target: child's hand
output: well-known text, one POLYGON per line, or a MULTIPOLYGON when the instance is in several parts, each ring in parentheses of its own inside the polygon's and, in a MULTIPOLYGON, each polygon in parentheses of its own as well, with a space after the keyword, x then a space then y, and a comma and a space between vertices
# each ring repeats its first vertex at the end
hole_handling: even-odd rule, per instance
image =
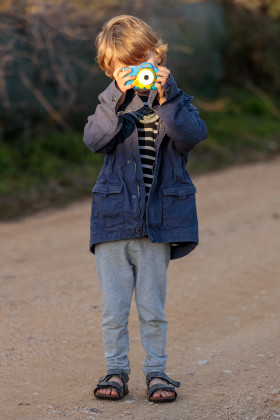
POLYGON ((170 70, 165 67, 161 66, 158 66, 159 70, 159 72, 157 72, 157 80, 155 84, 155 86, 158 90, 157 97, 158 102, 159 102, 161 106, 166 100, 164 85, 168 79, 170 75, 170 70))
POLYGON ((129 73, 133 72, 132 71, 132 69, 128 68, 130 69, 123 70, 123 66, 120 66, 114 71, 113 76, 116 82, 116 85, 118 89, 122 92, 122 96, 118 102, 118 106, 122 105, 125 99, 126 94, 127 90, 131 89, 133 88, 133 84, 125 85, 127 81, 132 80, 133 80, 137 77, 133 76, 129 76, 129 73))

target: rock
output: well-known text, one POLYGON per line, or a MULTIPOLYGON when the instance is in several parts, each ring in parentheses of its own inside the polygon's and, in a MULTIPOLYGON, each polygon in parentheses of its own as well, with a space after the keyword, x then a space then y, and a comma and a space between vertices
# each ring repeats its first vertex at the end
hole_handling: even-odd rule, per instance
POLYGON ((90 407, 92 408, 88 408, 84 411, 87 413, 99 413, 101 412, 98 408, 94 407, 90 407))
POLYGON ((278 389, 273 389, 272 391, 272 395, 273 394, 275 395, 280 394, 280 390, 278 389))
POLYGON ((201 366, 206 365, 209 363, 211 363, 207 360, 201 360, 197 363, 201 366))

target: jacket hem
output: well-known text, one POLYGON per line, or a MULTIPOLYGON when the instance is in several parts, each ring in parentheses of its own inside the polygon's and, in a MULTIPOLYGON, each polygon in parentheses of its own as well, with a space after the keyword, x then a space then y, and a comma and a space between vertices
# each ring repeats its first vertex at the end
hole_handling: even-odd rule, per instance
POLYGON ((148 236, 153 243, 181 243, 180 245, 175 247, 171 247, 171 259, 175 259, 180 258, 186 255, 192 251, 199 243, 198 232, 196 231, 187 231, 183 232, 169 231, 154 231, 148 235, 144 230, 142 233, 136 234, 135 232, 131 232, 131 230, 125 230, 123 229, 109 234, 108 233, 95 234, 94 237, 90 241, 89 249, 91 253, 95 254, 95 245, 99 243, 106 242, 128 239, 134 239, 143 237, 148 236))

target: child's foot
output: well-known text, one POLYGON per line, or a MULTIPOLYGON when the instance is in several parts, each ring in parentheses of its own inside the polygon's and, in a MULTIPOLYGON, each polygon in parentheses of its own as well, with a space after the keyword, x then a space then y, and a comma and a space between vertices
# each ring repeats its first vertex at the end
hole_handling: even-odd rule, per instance
MULTIPOLYGON (((156 391, 152 394, 152 398, 173 397, 176 394, 172 391, 162 390, 158 390, 160 391, 156 391)), ((155 378, 150 381, 149 386, 150 388, 152 385, 159 384, 166 384, 166 381, 163 380, 159 378, 155 378)))
MULTIPOLYGON (((107 387, 109 388, 98 389, 96 392, 96 394, 107 395, 111 395, 112 397, 116 397, 119 395, 116 389, 117 388, 111 387, 107 387)), ((112 376, 110 379, 110 381, 114 381, 118 383, 122 386, 123 386, 123 382, 121 378, 118 376, 112 376)))

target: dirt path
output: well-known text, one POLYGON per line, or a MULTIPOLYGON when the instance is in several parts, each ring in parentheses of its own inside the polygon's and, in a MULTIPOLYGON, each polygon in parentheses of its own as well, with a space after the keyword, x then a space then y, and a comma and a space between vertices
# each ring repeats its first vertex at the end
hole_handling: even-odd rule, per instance
POLYGON ((280 159, 269 162, 245 166, 195 178, 200 226, 200 246, 186 258, 171 262, 168 273, 167 315, 169 323, 167 352, 169 356, 167 374, 181 382, 178 400, 175 404, 156 405, 146 400, 144 379, 141 361, 145 358, 139 335, 136 307, 133 300, 130 321, 130 355, 132 372, 129 383, 130 394, 121 402, 101 402, 91 395, 97 378, 105 373, 101 327, 101 297, 95 272, 94 259, 88 250, 90 199, 61 210, 49 211, 17 222, 0 224, 1 306, 1 397, 0 420, 97 419, 185 420, 189 419, 226 420, 259 419, 274 420, 280 416, 280 159))

